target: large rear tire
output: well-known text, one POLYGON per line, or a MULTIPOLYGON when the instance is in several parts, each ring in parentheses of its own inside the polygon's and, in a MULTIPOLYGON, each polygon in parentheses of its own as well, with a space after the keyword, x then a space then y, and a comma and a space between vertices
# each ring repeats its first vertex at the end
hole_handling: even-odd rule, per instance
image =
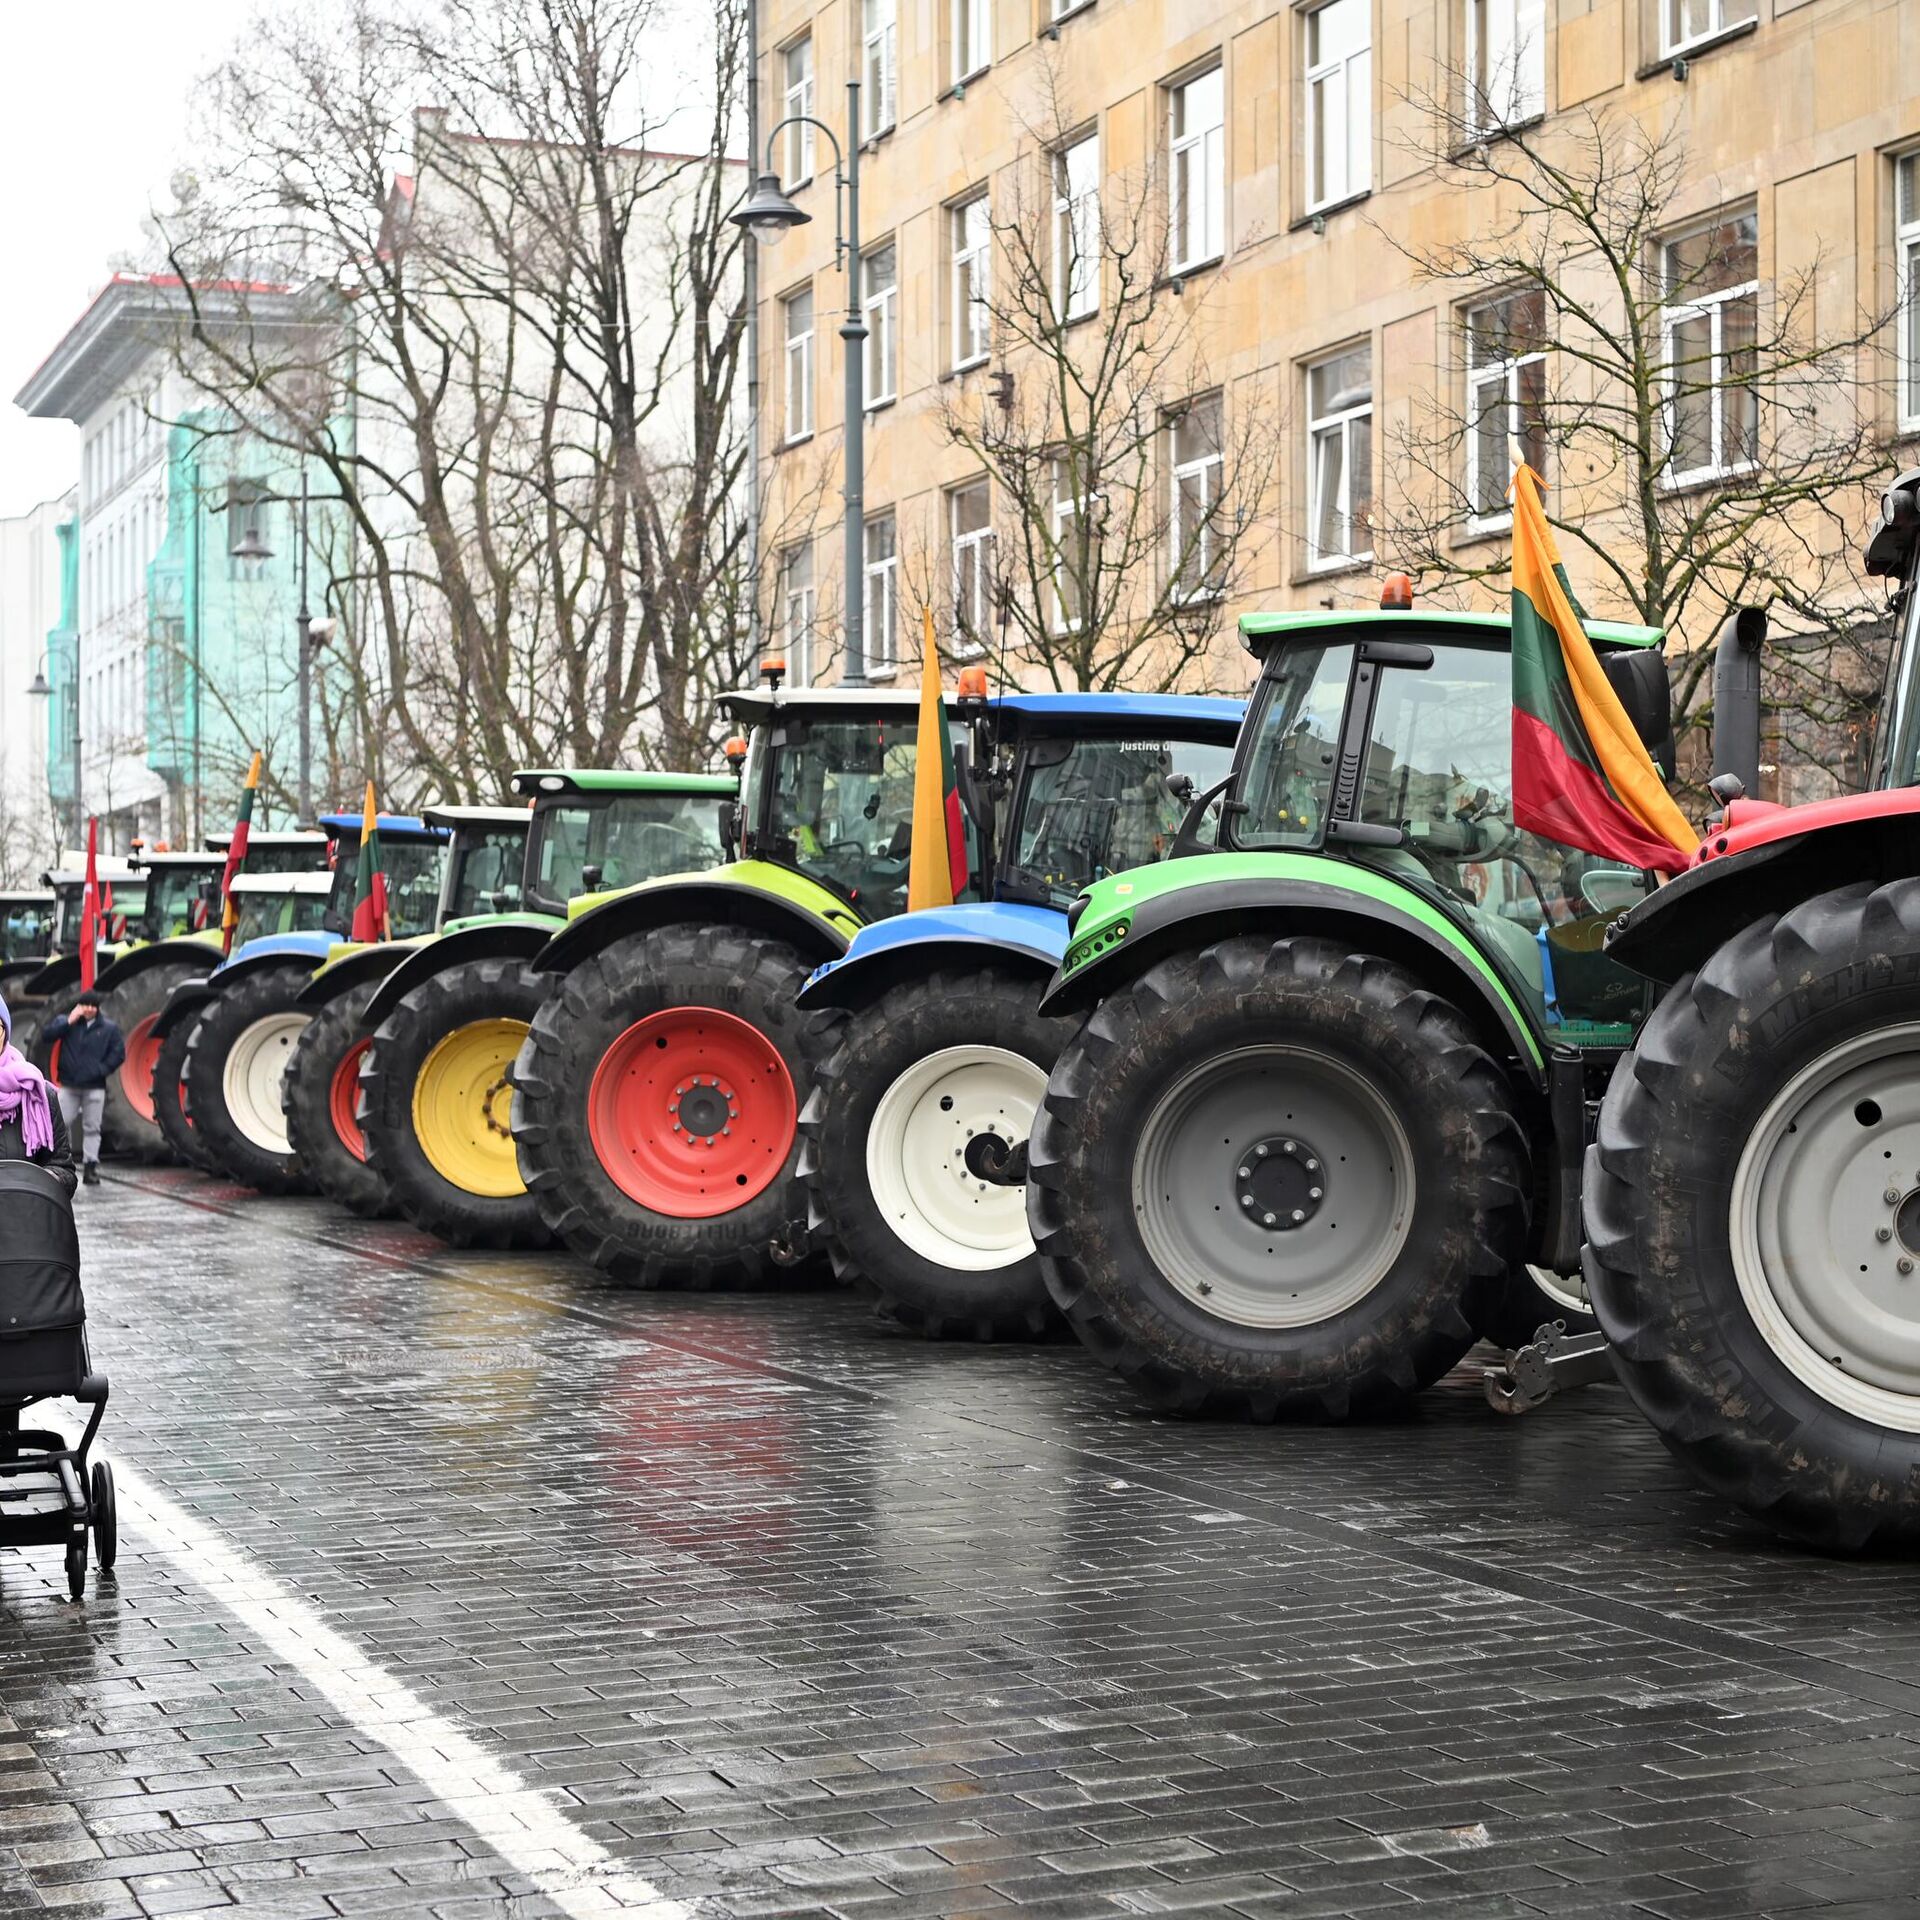
POLYGON ((1064 1050, 1051 1078, 1030 1147, 1029 1214, 1049 1288, 1083 1341, 1106 1364, 1170 1410, 1339 1419, 1389 1410, 1445 1373, 1472 1345, 1475 1322, 1524 1248, 1530 1180, 1511 1088, 1457 1010, 1392 963, 1316 938, 1247 938, 1165 958, 1100 1006, 1064 1050))
POLYGON ((1666 994, 1611 1080, 1585 1170, 1586 1278, 1621 1381, 1676 1456, 1711 1490, 1795 1537, 1832 1551, 1920 1544, 1920 880, 1840 888, 1745 928, 1666 994))
POLYGON ((297 1000, 309 974, 304 966, 273 965, 252 970, 220 991, 201 1009, 186 1058, 186 1098, 195 1131, 216 1173, 269 1194, 307 1191, 308 1181, 286 1137, 283 1082, 298 1039, 313 1016, 297 1000))
POLYGON ((198 1018, 198 1009, 181 1017, 161 1040, 153 1065, 152 1102, 159 1131, 177 1161, 210 1174, 216 1169, 192 1124, 187 1108, 185 1068, 198 1018))
POLYGON ((809 1193, 810 1225, 842 1277, 861 1275, 885 1314, 929 1338, 1036 1339, 1058 1324, 1028 1228, 1023 1184, 999 1185, 981 1177, 976 1156, 994 1139, 1000 1153, 1027 1141, 1046 1077, 1071 1029, 1068 1022, 1039 1015, 1040 979, 990 968, 905 981, 847 1018, 803 1112, 799 1171, 809 1193))
POLYGON ((163 1132, 154 1105, 154 1073, 161 1045, 152 1030, 173 989, 182 981, 194 977, 205 969, 185 961, 140 972, 103 998, 103 1008, 121 1028, 127 1056, 120 1070, 108 1081, 104 1126, 111 1144, 119 1151, 147 1161, 173 1158, 173 1148, 163 1132))
POLYGON ((546 996, 546 981, 521 960, 488 959, 450 967, 410 989, 381 1024, 361 1070, 362 1124, 371 1170, 382 1180, 393 1204, 407 1219, 459 1247, 538 1248, 549 1244, 552 1236, 521 1176, 510 1120, 513 1068, 530 1022, 546 996))
POLYGON ((786 941, 728 926, 675 924, 614 943, 572 970, 535 1017, 515 1070, 514 1132, 522 1170, 546 1221, 567 1244, 626 1285, 697 1288, 752 1282, 766 1271, 775 1241, 804 1240, 805 1199, 796 1177, 797 1121, 839 1016, 803 1013, 793 1002, 811 962, 786 941))
POLYGON ((377 1217, 392 1210, 384 1181, 368 1163, 365 1140, 357 1116, 361 1065, 370 1043, 362 1028, 362 1018, 379 982, 367 980, 340 993, 317 1012, 295 1045, 283 1086, 286 1137, 307 1178, 323 1193, 363 1217, 377 1217))

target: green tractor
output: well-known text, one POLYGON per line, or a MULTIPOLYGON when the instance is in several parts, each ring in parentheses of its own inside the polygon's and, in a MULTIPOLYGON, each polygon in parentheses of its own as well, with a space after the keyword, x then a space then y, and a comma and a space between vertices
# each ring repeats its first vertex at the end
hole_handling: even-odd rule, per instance
POLYGON ((447 835, 433 931, 377 943, 338 942, 298 992, 298 1006, 312 1016, 295 1043, 281 1087, 288 1146, 306 1178, 322 1192, 359 1213, 372 1216, 390 1211, 384 1183, 368 1163, 366 1143, 358 1120, 359 1070, 369 1043, 361 1025, 368 1006, 381 983, 417 951, 455 923, 478 914, 509 912, 516 908, 530 819, 525 807, 449 806, 422 810, 426 825, 447 835))
MULTIPOLYGON (((41 874, 41 888, 54 896, 50 927, 44 936, 45 954, 8 967, 0 977, 0 990, 7 998, 15 1023, 13 1044, 25 1055, 32 1056, 41 1020, 53 1009, 52 1002, 79 979, 78 951, 86 874, 80 867, 65 867, 41 874)), ((95 867, 103 891, 104 925, 96 950, 96 964, 104 969, 123 945, 129 920, 137 918, 145 902, 145 884, 123 859, 100 857, 95 867)))
POLYGON ((520 1170, 546 1224, 567 1244, 628 1285, 707 1287, 799 1261, 809 1251, 804 1198, 795 1177, 799 1116, 829 1044, 835 1017, 797 1009, 794 996, 815 965, 838 956, 862 926, 906 909, 919 697, 909 690, 786 690, 770 671, 766 687, 728 694, 721 704, 752 736, 729 755, 745 765, 740 799, 727 812, 728 865, 573 901, 568 923, 531 962, 546 991, 515 1065, 512 1125, 520 1170))
MULTIPOLYGON (((1396 581, 1379 611, 1250 615, 1240 625, 1261 671, 1223 798, 1219 851, 1100 881, 1071 908, 1070 944, 1042 1010, 1089 1014, 1055 1066, 1030 1142, 1028 1212, 1049 1288, 1086 1345, 1164 1406, 1337 1419, 1389 1408, 1448 1371, 1483 1333, 1509 1344, 1548 1319, 1578 1316, 1584 1117, 1649 1009, 1649 983, 1601 950, 1606 926, 1646 893, 1650 877, 1519 830, 1510 817, 1511 668, 1507 617, 1419 610, 1396 581)), ((1588 631, 1642 739, 1672 769, 1666 667, 1656 631, 1594 622, 1588 631)))

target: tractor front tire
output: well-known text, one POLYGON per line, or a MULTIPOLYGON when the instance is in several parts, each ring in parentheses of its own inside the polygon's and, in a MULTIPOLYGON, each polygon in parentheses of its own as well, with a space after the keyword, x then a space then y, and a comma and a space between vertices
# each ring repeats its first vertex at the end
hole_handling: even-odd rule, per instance
POLYGON ((806 1252, 805 1197, 796 1177, 798 1115, 831 1042, 838 1016, 803 1012, 793 1002, 812 962, 787 941, 735 927, 679 923, 615 942, 572 969, 535 1017, 515 1070, 514 1132, 524 1175, 549 1225, 571 1247, 626 1286, 701 1289, 755 1282, 768 1270, 776 1244, 796 1260, 806 1252))
POLYGON ((1612 1077, 1585 1167, 1586 1280, 1620 1379, 1669 1448, 1707 1488, 1786 1533, 1828 1552, 1920 1545, 1920 879, 1842 887, 1747 926, 1666 994, 1612 1077))
POLYGON ((906 980, 847 1018, 803 1112, 799 1171, 808 1191, 811 1226, 842 1278, 860 1275, 884 1314, 928 1338, 1033 1339, 1058 1325, 1027 1224, 1023 1182, 1005 1186, 983 1177, 977 1156, 990 1147, 997 1155, 1026 1142, 1050 1070, 1072 1028, 1038 1012, 1042 978, 999 968, 906 980))
POLYGON ((296 1045, 311 1016, 297 1001, 308 975, 301 967, 278 965, 254 969, 202 1006, 186 1058, 186 1099, 195 1132, 217 1174, 265 1193, 288 1194, 307 1191, 308 1180, 286 1137, 283 1082, 296 1045))
POLYGON ((1476 1322, 1523 1251, 1528 1214, 1529 1161, 1510 1086, 1457 1010, 1396 965, 1321 938, 1237 938, 1163 959, 1101 1004, 1064 1051, 1050 1081, 1030 1149, 1029 1214, 1049 1288, 1086 1346, 1154 1402, 1174 1412, 1341 1419, 1390 1411, 1445 1373, 1471 1346, 1476 1322))
POLYGON ((546 995, 546 981, 521 960, 491 959, 451 967, 422 981, 404 996, 379 1027, 361 1070, 361 1120, 371 1169, 382 1180, 395 1208, 411 1222, 457 1246, 530 1249, 547 1246, 552 1236, 522 1179, 511 1127, 512 1071, 529 1024, 546 995))
POLYGON ((367 980, 338 994, 316 1013, 296 1044, 282 1088, 287 1140, 308 1179, 323 1193, 362 1217, 373 1218, 392 1211, 385 1183, 368 1161, 366 1143, 357 1115, 362 1061, 371 1044, 360 1023, 379 982, 367 980))
POLYGON ((140 972, 106 996, 102 1008, 122 1029, 127 1059, 107 1084, 104 1127, 108 1138, 117 1151, 148 1161, 173 1158, 173 1149, 155 1110, 153 1089, 160 1044, 152 1030, 175 986, 205 970, 188 961, 140 972))

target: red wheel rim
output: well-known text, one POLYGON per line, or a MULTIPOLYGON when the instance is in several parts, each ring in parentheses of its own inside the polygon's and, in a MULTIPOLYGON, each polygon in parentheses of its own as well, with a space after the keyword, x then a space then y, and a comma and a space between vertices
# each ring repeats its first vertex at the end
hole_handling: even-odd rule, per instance
POLYGON ((161 1044, 154 1032, 158 1017, 157 1011, 140 1020, 126 1039, 126 1057, 120 1070, 121 1091, 129 1107, 139 1119, 149 1124, 158 1124, 152 1092, 153 1078, 161 1044))
POLYGON ((601 1166, 620 1190, 643 1207, 673 1218, 708 1218, 729 1212, 753 1200, 779 1177, 791 1153, 798 1125, 794 1083, 778 1050, 757 1027, 733 1015, 703 1007, 680 1007, 647 1017, 616 1038, 597 1066, 588 1093, 588 1134, 601 1166))
POLYGON ((357 1161, 364 1163, 367 1157, 365 1137, 357 1116, 359 1068, 371 1044, 370 1040, 363 1039, 354 1043, 336 1064, 329 1086, 328 1109, 332 1124, 341 1145, 357 1161))

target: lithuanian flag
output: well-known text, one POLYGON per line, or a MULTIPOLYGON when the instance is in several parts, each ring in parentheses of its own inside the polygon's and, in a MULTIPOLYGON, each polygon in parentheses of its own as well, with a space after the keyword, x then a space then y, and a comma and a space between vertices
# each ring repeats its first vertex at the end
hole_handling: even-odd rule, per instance
POLYGON ((262 754, 257 750, 253 753, 220 884, 222 907, 222 951, 230 955, 238 920, 238 903, 233 891, 233 882, 243 867, 256 795, 262 769, 262 754))
POLYGON ((365 791, 362 831, 359 848, 354 911, 350 931, 351 941, 370 944, 389 937, 388 911, 385 876, 381 866, 378 832, 378 813, 373 782, 368 780, 365 791))
POLYGON ((1668 873, 1688 867, 1698 843, 1607 678, 1584 629, 1584 616, 1572 594, 1532 469, 1522 464, 1513 480, 1512 631, 1513 712, 1512 737, 1514 819, 1520 828, 1623 864, 1668 873))
POLYGON ((933 616, 930 608, 923 612, 923 666, 917 740, 908 886, 908 910, 952 904, 967 883, 969 873, 963 819, 950 731, 945 710, 933 616))

